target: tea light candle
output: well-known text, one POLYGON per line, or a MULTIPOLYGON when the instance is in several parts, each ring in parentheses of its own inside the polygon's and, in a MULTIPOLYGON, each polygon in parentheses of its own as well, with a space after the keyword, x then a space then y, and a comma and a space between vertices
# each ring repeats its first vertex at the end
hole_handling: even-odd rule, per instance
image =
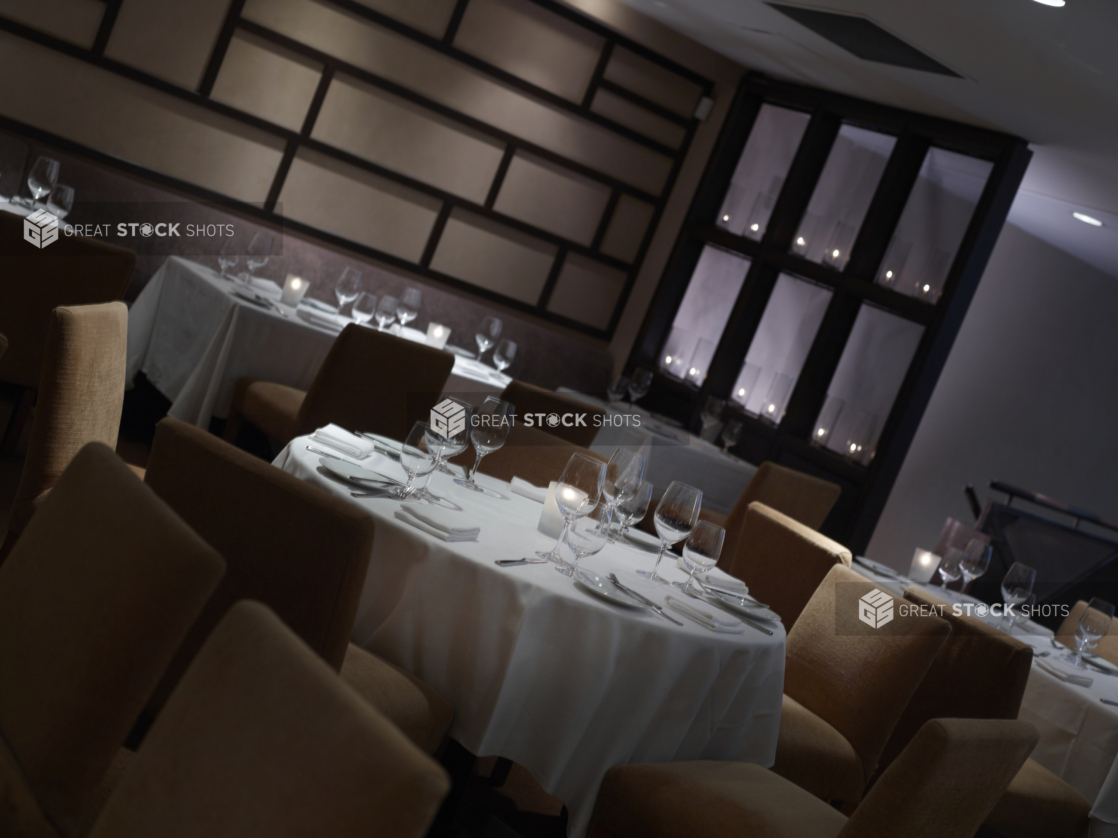
POLYGON ((437 323, 429 323, 427 331, 427 343, 434 348, 439 349, 445 349, 451 331, 449 328, 437 323))
POLYGON ((288 274, 285 280, 281 297, 281 302, 288 306, 297 307, 306 293, 309 287, 309 282, 292 274, 288 274))
POLYGON ((919 548, 915 550, 910 569, 909 578, 918 583, 925 584, 930 582, 941 561, 941 557, 934 553, 919 548))
POLYGON ((564 523, 564 517, 560 511, 556 499, 556 491, 557 483, 553 481, 549 485, 543 508, 537 529, 543 534, 556 539, 562 534, 564 523))

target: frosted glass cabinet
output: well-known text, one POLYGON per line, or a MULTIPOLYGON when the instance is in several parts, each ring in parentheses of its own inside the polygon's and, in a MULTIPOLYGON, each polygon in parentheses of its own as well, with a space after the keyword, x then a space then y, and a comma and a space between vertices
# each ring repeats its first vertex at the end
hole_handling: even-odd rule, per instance
POLYGON ((628 365, 653 369, 657 376, 644 404, 695 426, 708 395, 727 401, 726 419, 738 418, 745 427, 734 453, 754 462, 773 460, 841 484, 844 493, 823 530, 856 550, 864 550, 988 259, 1030 156, 1024 141, 1013 137, 753 75, 743 81, 628 365))

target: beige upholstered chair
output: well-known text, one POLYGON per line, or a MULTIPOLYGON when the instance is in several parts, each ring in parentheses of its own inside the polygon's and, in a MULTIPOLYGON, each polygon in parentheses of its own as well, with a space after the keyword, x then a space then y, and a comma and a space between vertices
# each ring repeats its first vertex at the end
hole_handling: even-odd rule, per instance
MULTIPOLYGON (((558 480, 572 454, 579 453, 607 462, 607 458, 587 449, 564 441, 546 432, 518 424, 514 424, 503 447, 483 458, 480 467, 480 472, 508 482, 515 476, 541 487, 546 488, 550 482, 558 480)), ((451 460, 467 469, 472 468, 476 455, 471 448, 451 460)))
POLYGON ((60 306, 81 306, 122 300, 136 263, 135 252, 107 243, 82 237, 62 236, 47 249, 40 250, 23 243, 23 218, 7 213, 0 213, 0 252, 4 252, 4 262, 0 269, 0 332, 6 336, 10 347, 0 360, 0 381, 21 388, 21 396, 0 447, 10 451, 19 439, 23 424, 29 415, 40 379, 44 355, 47 350, 48 325, 53 311, 60 306))
POLYGON ((156 715, 216 624, 241 599, 259 600, 273 610, 298 636, 425 750, 434 753, 442 743, 454 715, 450 704, 427 685, 348 642, 373 546, 374 520, 368 513, 351 503, 284 472, 187 423, 168 418, 158 423, 145 482, 210 544, 226 558, 228 571, 180 648, 148 705, 148 717, 156 715))
POLYGON ((375 432, 396 439, 404 439, 416 421, 426 421, 455 364, 452 354, 353 323, 338 335, 308 391, 248 378, 239 380, 223 437, 233 443, 245 419, 281 444, 331 422, 351 430, 375 432))
POLYGON ((0 834, 81 836, 92 822, 100 784, 153 688, 223 572, 224 561, 129 470, 110 448, 95 444, 82 448, 59 479, 0 570, 0 794, 0 834))
POLYGON ((689 838, 696 835, 706 838, 892 838, 972 838, 996 800, 1038 740, 1036 730, 1026 722, 944 719, 927 722, 849 818, 771 771, 748 763, 686 762, 625 766, 611 769, 603 781, 595 809, 591 838, 689 838))
POLYGON ((831 568, 837 565, 850 566, 853 556, 845 547, 759 502, 754 502, 747 508, 739 526, 740 542, 730 573, 744 581, 749 587, 751 595, 767 604, 781 616, 785 626, 791 628, 831 568))
POLYGON ((87 443, 98 442, 116 448, 125 386, 127 342, 127 308, 123 303, 113 302, 97 305, 58 308, 50 315, 41 362, 42 372, 30 441, 0 558, 0 563, 27 524, 39 504, 78 451, 87 443))
POLYGON ((600 417, 607 416, 606 411, 601 408, 521 381, 513 380, 505 389, 501 398, 515 406, 518 418, 530 413, 551 414, 585 414, 587 423, 583 426, 566 427, 561 425, 554 428, 548 427, 546 432, 558 438, 581 447, 590 447, 599 428, 600 417))
POLYGON ((894 728, 949 633, 949 624, 935 616, 902 616, 898 602, 852 570, 838 564, 831 569, 788 634, 784 695, 774 771, 822 799, 853 805, 860 800, 894 728), (884 617, 892 606, 893 619, 875 628, 861 621, 862 598, 875 593, 881 600, 873 602, 876 612, 884 617))
MULTIPOLYGON (((1077 649, 1075 637, 1079 622, 1087 608, 1088 604, 1080 599, 1073 607, 1056 632, 1055 640, 1073 650, 1077 649)), ((1113 664, 1118 665, 1118 620, 1112 620, 1108 632, 1091 651, 1113 664)))
POLYGON ((264 605, 244 601, 231 610, 208 639, 129 766, 92 831, 91 838, 217 838, 385 835, 397 838, 422 838, 450 784, 445 772, 376 711, 339 680, 335 673, 264 605))

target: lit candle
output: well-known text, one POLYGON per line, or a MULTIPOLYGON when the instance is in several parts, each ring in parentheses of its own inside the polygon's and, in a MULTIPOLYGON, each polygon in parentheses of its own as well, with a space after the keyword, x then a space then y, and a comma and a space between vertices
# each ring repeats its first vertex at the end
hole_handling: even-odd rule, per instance
POLYGON ((309 282, 289 273, 286 278, 282 291, 281 302, 292 307, 298 306, 309 288, 309 282))
POLYGON ((435 323, 429 323, 427 330, 427 343, 434 348, 439 349, 444 349, 448 340, 451 330, 445 326, 435 323))
POLYGON ((929 551, 919 548, 915 550, 910 569, 909 576, 913 581, 922 584, 930 582, 941 561, 941 557, 929 551))

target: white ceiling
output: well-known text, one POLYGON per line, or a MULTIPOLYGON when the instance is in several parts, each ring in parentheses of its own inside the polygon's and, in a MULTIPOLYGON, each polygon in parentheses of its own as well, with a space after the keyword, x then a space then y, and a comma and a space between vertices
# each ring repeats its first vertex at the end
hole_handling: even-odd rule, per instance
POLYGON ((758 0, 622 0, 633 7, 750 68, 776 76, 883 103, 1008 132, 1030 141, 1034 156, 1008 220, 1118 278, 1118 3, 1113 0, 1069 0, 1061 9, 1026 0, 826 0, 825 4, 800 4, 834 12, 864 15, 967 78, 958 79, 860 60, 758 0), (1092 227, 1071 217, 1071 211, 1081 211, 1105 222, 1103 228, 1092 227))

